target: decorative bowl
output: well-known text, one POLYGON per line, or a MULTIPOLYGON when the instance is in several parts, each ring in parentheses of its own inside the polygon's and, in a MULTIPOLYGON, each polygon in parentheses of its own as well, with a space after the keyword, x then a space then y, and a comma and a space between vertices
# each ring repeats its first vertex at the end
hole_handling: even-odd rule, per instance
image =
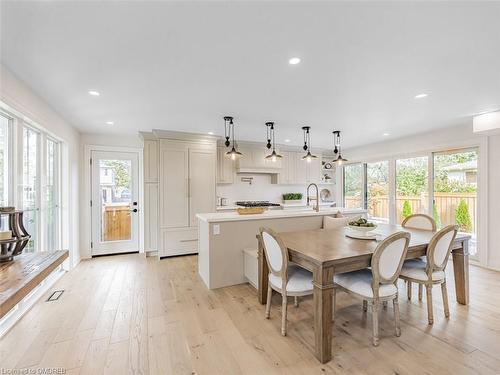
POLYGON ((373 226, 367 227, 356 226, 352 225, 348 225, 348 228, 354 230, 362 232, 368 232, 372 231, 377 228, 377 225, 375 223, 373 226))

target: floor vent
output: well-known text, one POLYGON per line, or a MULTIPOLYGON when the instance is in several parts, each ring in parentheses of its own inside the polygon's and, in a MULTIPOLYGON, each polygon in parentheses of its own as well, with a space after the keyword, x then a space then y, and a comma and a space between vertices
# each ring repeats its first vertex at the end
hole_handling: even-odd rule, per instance
POLYGON ((57 301, 61 296, 64 292, 64 290, 57 290, 53 292, 46 301, 46 302, 57 301))

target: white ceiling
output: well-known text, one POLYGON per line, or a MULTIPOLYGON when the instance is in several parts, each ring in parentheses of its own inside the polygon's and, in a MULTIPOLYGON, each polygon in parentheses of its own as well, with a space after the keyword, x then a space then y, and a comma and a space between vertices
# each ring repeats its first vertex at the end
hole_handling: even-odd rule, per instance
POLYGON ((344 147, 381 141, 385 131, 395 138, 467 121, 473 113, 500 108, 500 3, 460 2, 415 3, 237 2, 7 2, 1 1, 1 61, 81 131, 124 134, 153 128, 223 134, 223 115, 234 115, 238 139, 265 141, 265 121, 276 121, 278 143, 288 138, 298 145, 302 139, 300 127, 306 124, 312 127, 312 146, 329 147, 333 129, 343 130, 344 147), (289 66, 288 59, 296 55, 303 60, 299 65, 289 66), (101 97, 88 96, 89 89, 100 91, 101 97), (428 98, 416 100, 414 95, 428 92, 428 98), (115 121, 115 126, 105 125, 108 120, 115 121))

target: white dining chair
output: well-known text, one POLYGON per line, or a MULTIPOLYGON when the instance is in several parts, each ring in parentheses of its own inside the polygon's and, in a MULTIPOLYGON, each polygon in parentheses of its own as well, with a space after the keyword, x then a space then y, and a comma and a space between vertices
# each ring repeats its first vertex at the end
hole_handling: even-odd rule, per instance
POLYGON ((400 278, 409 282, 414 282, 425 286, 426 290, 426 300, 428 312, 428 320, 429 324, 433 324, 432 286, 439 283, 441 286, 444 310, 445 317, 449 318, 449 309, 445 269, 451 252, 453 243, 457 233, 458 227, 455 225, 449 225, 434 234, 430 241, 427 250, 427 254, 424 261, 420 258, 408 260, 404 262, 403 267, 401 271, 400 278))
MULTIPOLYGON (((437 227, 435 220, 431 216, 424 214, 412 214, 405 218, 402 222, 402 227, 407 228, 419 229, 431 231, 436 231, 437 227)), ((407 294, 408 300, 412 300, 412 282, 409 281, 405 281, 407 285, 407 294)), ((423 288, 422 284, 418 284, 418 300, 422 302, 423 288)))
POLYGON ((281 294, 282 298, 282 323, 281 332, 284 337, 287 333, 287 297, 291 296, 295 298, 295 306, 298 307, 298 297, 313 294, 313 276, 311 272, 295 264, 291 264, 289 261, 288 251, 278 234, 271 229, 267 228, 261 228, 259 229, 266 258, 269 270, 268 281, 267 302, 265 315, 268 320, 270 318, 271 302, 273 290, 281 294))
POLYGON ((410 239, 410 233, 400 231, 389 236, 378 244, 372 256, 371 263, 371 269, 366 269, 340 274, 334 276, 334 314, 335 316, 336 293, 338 289, 357 296, 363 299, 363 308, 366 312, 367 301, 369 301, 372 307, 373 335, 372 340, 374 346, 378 346, 379 342, 378 315, 380 304, 389 301, 393 301, 395 321, 395 334, 399 337, 401 333, 400 322, 397 281, 407 252, 410 239))

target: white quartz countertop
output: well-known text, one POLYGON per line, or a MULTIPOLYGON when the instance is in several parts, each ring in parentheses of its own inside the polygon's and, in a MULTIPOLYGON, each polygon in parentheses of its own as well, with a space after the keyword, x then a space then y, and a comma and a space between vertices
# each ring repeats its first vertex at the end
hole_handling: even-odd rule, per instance
POLYGON ((329 208, 321 207, 319 213, 311 209, 299 209, 295 210, 291 209, 283 210, 268 210, 261 214, 241 215, 235 212, 198 213, 196 216, 199 220, 207 222, 216 222, 241 221, 271 219, 297 217, 320 216, 332 215, 338 212, 345 214, 365 214, 367 211, 363 209, 350 209, 339 207, 329 208))

